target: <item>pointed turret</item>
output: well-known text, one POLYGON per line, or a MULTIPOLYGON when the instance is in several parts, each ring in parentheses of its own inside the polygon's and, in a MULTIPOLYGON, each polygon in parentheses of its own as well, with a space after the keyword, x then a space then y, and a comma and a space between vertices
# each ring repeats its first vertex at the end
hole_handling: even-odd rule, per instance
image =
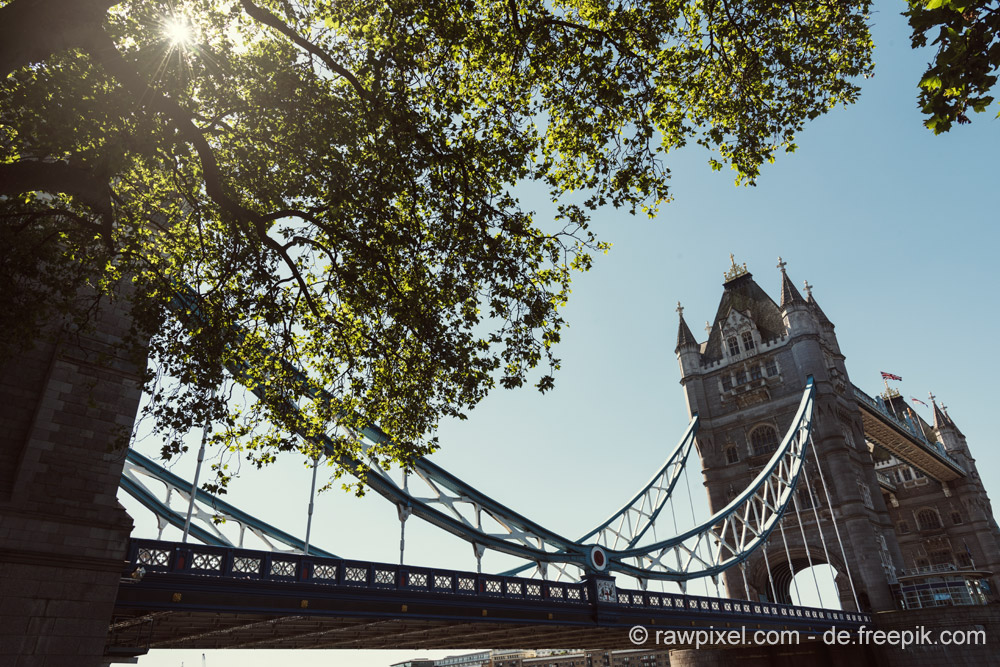
POLYGON ((816 301, 812 293, 812 285, 809 284, 808 281, 804 281, 804 288, 806 292, 806 303, 812 308, 813 312, 820 324, 833 328, 832 322, 827 317, 816 301))
POLYGON ((936 402, 936 397, 931 393, 929 395, 932 401, 934 424, 934 428, 940 433, 943 429, 954 425, 949 423, 950 421, 939 407, 936 402))
POLYGON ((932 401, 934 422, 934 427, 940 436, 944 431, 951 430, 958 437, 964 439, 964 436, 953 421, 948 414, 945 406, 938 406, 936 402, 936 398, 932 393, 928 393, 932 401))
POLYGON ((784 309, 792 303, 806 303, 788 276, 785 269, 787 263, 783 261, 781 257, 779 257, 778 267, 781 271, 782 277, 780 307, 784 309))
POLYGON ((697 347, 697 343, 693 334, 683 318, 683 308, 679 301, 677 311, 679 314, 679 322, 677 340, 676 352, 685 347, 689 346, 693 346, 697 347))
POLYGON ((963 440, 965 436, 957 426, 950 416, 947 410, 947 406, 942 403, 941 409, 949 425, 954 428, 956 432, 963 440))
POLYGON ((788 276, 785 268, 787 264, 779 257, 777 266, 781 272, 781 296, 780 307, 785 325, 789 335, 796 335, 806 333, 818 333, 817 324, 811 312, 811 308, 802 297, 788 276))
POLYGON ((677 343, 675 350, 680 366, 682 378, 698 371, 701 365, 701 356, 700 347, 683 317, 683 308, 679 301, 676 310, 679 316, 677 343))

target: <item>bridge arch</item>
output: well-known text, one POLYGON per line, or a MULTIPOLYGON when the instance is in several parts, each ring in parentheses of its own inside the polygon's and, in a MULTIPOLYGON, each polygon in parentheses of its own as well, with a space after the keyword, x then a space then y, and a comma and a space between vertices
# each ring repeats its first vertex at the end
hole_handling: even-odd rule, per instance
POLYGON ((845 567, 841 559, 830 552, 828 561, 821 549, 809 548, 808 553, 802 548, 790 548, 791 560, 790 564, 781 546, 772 542, 768 546, 767 560, 759 557, 747 571, 747 579, 751 589, 751 598, 787 604, 799 604, 796 595, 796 584, 802 599, 802 604, 820 606, 811 569, 815 571, 824 608, 854 609, 853 597, 845 567))

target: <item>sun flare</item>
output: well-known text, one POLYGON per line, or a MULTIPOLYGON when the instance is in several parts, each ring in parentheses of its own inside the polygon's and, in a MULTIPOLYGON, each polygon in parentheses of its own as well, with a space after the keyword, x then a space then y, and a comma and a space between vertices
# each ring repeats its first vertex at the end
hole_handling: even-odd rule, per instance
POLYGON ((163 33, 165 37, 172 46, 183 46, 191 42, 193 35, 193 30, 191 25, 186 19, 179 17, 168 18, 164 23, 163 33))

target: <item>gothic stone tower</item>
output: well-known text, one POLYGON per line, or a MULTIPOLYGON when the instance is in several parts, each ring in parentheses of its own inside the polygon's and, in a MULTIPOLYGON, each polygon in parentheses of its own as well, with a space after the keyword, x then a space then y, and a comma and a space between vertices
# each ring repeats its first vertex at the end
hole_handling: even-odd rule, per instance
POLYGON ((773 453, 793 419, 809 375, 814 377, 816 396, 813 421, 813 442, 830 495, 833 517, 827 506, 820 477, 812 456, 807 468, 814 499, 801 486, 798 492, 805 541, 793 511, 783 521, 790 559, 776 529, 767 546, 767 561, 760 549, 747 561, 745 573, 750 590, 745 591, 742 574, 734 567, 724 574, 729 596, 789 602, 792 577, 811 563, 833 565, 843 609, 856 608, 848 580, 848 571, 858 594, 858 604, 862 609, 885 610, 897 608, 890 587, 903 561, 865 442, 861 417, 833 327, 808 290, 805 300, 792 284, 779 257, 781 292, 779 306, 761 289, 744 266, 733 265, 725 277, 721 301, 705 342, 697 343, 681 314, 676 348, 689 414, 699 413, 700 426, 697 443, 712 512, 722 508, 753 479, 773 453), (843 553, 835 539, 834 519, 843 541, 843 553), (819 507, 820 526, 813 518, 812 501, 819 507), (828 562, 819 530, 827 543, 828 562))
POLYGON ((934 396, 930 396, 934 421, 933 427, 923 421, 906 404, 903 397, 887 396, 887 406, 897 414, 905 414, 924 431, 929 440, 940 442, 948 456, 960 464, 967 474, 952 481, 944 482, 935 479, 910 464, 895 457, 875 443, 871 444, 876 469, 885 476, 882 488, 903 556, 906 574, 932 571, 953 570, 968 572, 989 572, 990 596, 995 599, 1000 591, 1000 531, 994 518, 989 498, 964 435, 943 407, 939 406, 934 396))

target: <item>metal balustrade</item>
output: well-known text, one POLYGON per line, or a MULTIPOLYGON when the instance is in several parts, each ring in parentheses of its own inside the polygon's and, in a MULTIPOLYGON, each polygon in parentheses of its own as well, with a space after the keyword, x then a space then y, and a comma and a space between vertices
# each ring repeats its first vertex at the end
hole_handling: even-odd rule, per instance
POLYGON ((676 612, 692 618, 713 619, 731 619, 744 622, 786 622, 807 624, 818 621, 831 625, 850 627, 871 624, 871 614, 781 604, 707 597, 686 594, 617 588, 611 602, 590 601, 588 594, 588 585, 401 565, 396 565, 292 554, 150 540, 134 539, 130 545, 128 563, 129 573, 143 569, 143 578, 159 573, 232 580, 280 582, 290 586, 319 586, 329 590, 344 589, 346 593, 358 588, 389 593, 420 593, 451 596, 487 603, 491 600, 518 600, 560 605, 578 609, 600 604, 609 604, 625 610, 646 610, 657 613, 676 612))

